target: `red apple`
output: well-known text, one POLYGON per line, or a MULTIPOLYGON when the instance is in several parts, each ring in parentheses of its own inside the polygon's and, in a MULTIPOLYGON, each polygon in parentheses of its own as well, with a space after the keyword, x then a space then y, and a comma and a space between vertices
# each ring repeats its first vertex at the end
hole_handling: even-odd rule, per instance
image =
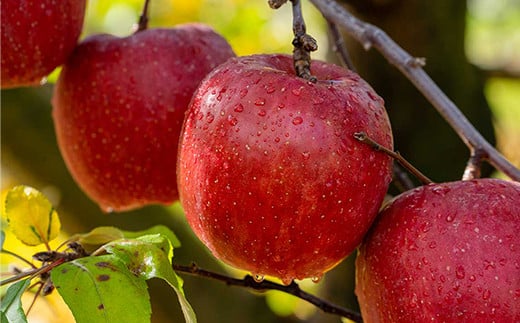
POLYGON ((75 47, 82 28, 85 11, 86 0, 2 0, 1 7, 1 20, 2 24, 1 35, 2 52, 1 57, 1 88, 9 88, 21 86, 38 85, 42 80, 46 76, 58 66, 63 64, 75 47))
POLYGON ((283 55, 257 55, 229 60, 215 70, 201 83, 190 105, 181 137, 178 166, 178 182, 181 201, 191 227, 216 257, 227 263, 260 276, 269 275, 277 277, 288 283, 293 279, 318 278, 348 255, 360 242, 376 215, 391 179, 391 161, 389 157, 357 141, 353 136, 354 132, 364 131, 387 148, 392 148, 392 137, 390 125, 382 100, 365 81, 353 72, 338 66, 318 61, 312 62, 312 72, 319 79, 315 85, 295 75, 291 56, 283 55))
POLYGON ((170 29, 153 29, 141 31, 124 38, 107 35, 97 35, 89 37, 78 46, 66 63, 56 85, 53 98, 53 115, 58 144, 70 172, 81 188, 106 211, 123 211, 154 203, 169 204, 178 198, 176 182, 176 165, 178 142, 184 114, 194 91, 204 76, 234 54, 226 40, 205 25, 189 24, 170 29))
POLYGON ((520 184, 496 179, 478 179, 476 180, 427 185, 402 194, 383 210, 360 249, 356 262, 357 280, 356 293, 358 297, 364 322, 520 322, 520 184))

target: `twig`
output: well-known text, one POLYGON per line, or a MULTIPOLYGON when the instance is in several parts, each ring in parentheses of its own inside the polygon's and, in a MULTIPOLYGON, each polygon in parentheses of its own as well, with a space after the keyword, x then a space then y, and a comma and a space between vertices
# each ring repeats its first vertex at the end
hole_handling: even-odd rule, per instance
POLYGON ((140 31, 146 30, 148 27, 148 23, 149 19, 148 17, 149 5, 150 1, 149 0, 145 0, 141 15, 140 16, 138 23, 135 29, 135 31, 136 33, 140 31))
POLYGON ((354 132, 354 137, 361 142, 367 144, 375 150, 383 152, 396 160, 405 168, 409 171, 416 177, 424 184, 428 184, 433 183, 432 181, 416 168, 403 157, 401 156, 399 152, 395 152, 383 146, 376 142, 372 139, 364 132, 354 132))
POLYGON ((24 262, 30 266, 34 269, 36 269, 36 266, 29 261, 23 257, 15 253, 5 249, 1 249, 0 252, 3 253, 10 255, 24 262))
POLYGON ((395 186, 402 192, 410 190, 414 188, 415 186, 411 179, 410 179, 408 175, 399 165, 394 163, 393 168, 393 181, 395 186))
POLYGON ((481 174, 481 164, 482 160, 486 157, 485 152, 482 150, 477 150, 473 149, 472 151, 463 175, 463 180, 470 180, 472 179, 479 178, 481 174))
POLYGON ((363 322, 360 314, 353 311, 328 302, 304 291, 300 289, 298 285, 294 281, 289 285, 282 285, 268 280, 256 281, 251 275, 246 275, 243 279, 239 279, 208 271, 200 268, 195 264, 188 266, 173 264, 173 269, 177 272, 183 273, 215 280, 223 282, 230 286, 238 286, 252 289, 261 292, 269 290, 277 290, 295 296, 308 302, 314 305, 326 313, 342 316, 356 322, 363 322))
POLYGON ((446 96, 421 67, 424 63, 423 59, 413 57, 405 51, 380 29, 356 18, 343 7, 333 0, 310 0, 326 19, 340 26, 367 49, 373 46, 392 64, 398 68, 430 102, 456 132, 463 141, 471 150, 482 151, 486 152, 486 160, 493 166, 507 175, 514 180, 520 181, 520 171, 499 153, 474 127, 451 100, 446 96))
POLYGON ((328 20, 327 21, 330 37, 331 39, 332 49, 337 55, 340 60, 344 66, 348 67, 351 71, 356 71, 350 56, 344 40, 336 24, 328 20))

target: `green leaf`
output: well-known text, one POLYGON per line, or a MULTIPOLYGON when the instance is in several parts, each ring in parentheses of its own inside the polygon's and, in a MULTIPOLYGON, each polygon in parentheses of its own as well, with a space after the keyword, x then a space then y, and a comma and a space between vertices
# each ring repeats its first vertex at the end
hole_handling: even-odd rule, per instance
POLYGON ((161 234, 151 234, 132 239, 125 239, 112 242, 104 246, 105 250, 109 253, 116 255, 125 262, 130 270, 135 274, 146 279, 155 278, 160 278, 166 281, 175 291, 178 297, 186 322, 193 323, 197 322, 195 313, 186 298, 182 288, 183 284, 183 280, 176 274, 171 265, 171 244, 169 239, 161 234))
POLYGON ((2 230, 0 230, 0 250, 3 249, 3 245, 5 241, 5 232, 2 230))
POLYGON ((21 298, 26 289, 30 283, 30 279, 25 279, 12 284, 7 290, 6 294, 2 300, 0 307, 1 318, 2 316, 1 322, 18 323, 28 322, 22 307, 21 298))
POLYGON ((83 246, 99 246, 115 240, 121 239, 125 237, 123 231, 117 228, 108 226, 104 226, 95 228, 88 233, 76 234, 71 236, 70 240, 79 242, 83 246))
POLYGON ((51 278, 56 288, 73 313, 77 323, 90 322, 115 322, 136 323, 151 322, 151 307, 146 282, 129 271, 125 263, 115 255, 103 255, 101 256, 81 258, 61 265, 51 271, 51 278))
POLYGON ((136 232, 124 231, 123 232, 125 238, 135 238, 147 235, 156 234, 160 234, 166 237, 170 242, 173 248, 177 248, 181 246, 180 240, 176 236, 169 228, 163 225, 157 225, 152 227, 145 230, 136 232))
POLYGON ((5 208, 4 217, 8 224, 9 228, 17 238, 25 244, 33 246, 41 244, 45 244, 57 237, 61 226, 57 213, 47 198, 39 191, 31 187, 22 185, 15 187, 8 191, 5 201, 5 208))
POLYGON ((78 242, 89 251, 92 247, 96 248, 112 241, 127 238, 134 238, 145 235, 158 233, 167 237, 175 248, 180 247, 180 242, 173 232, 165 226, 161 225, 157 225, 146 230, 136 232, 128 231, 124 231, 117 228, 108 226, 98 227, 87 233, 73 235, 69 240, 78 242))

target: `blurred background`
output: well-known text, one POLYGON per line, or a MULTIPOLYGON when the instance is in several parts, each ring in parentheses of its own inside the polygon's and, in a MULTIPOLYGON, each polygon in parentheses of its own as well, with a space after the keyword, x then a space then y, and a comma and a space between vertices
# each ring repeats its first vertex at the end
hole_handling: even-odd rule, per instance
MULTIPOLYGON (((512 162, 520 166, 520 0, 427 1, 423 0, 344 0, 343 4, 359 17, 380 27, 412 55, 426 58, 426 71, 474 124, 476 128, 512 162)), ((62 220, 64 235, 87 231, 98 226, 115 226, 128 230, 141 230, 156 224, 166 224, 177 234, 183 245, 175 253, 175 263, 188 264, 193 261, 204 268, 241 277, 244 273, 234 271, 216 261, 192 234, 177 203, 169 207, 152 206, 136 211, 117 214, 104 214, 73 182, 58 151, 51 116, 50 98, 59 69, 49 77, 48 83, 40 87, 1 90, 1 182, 2 190, 18 184, 30 185, 44 192, 58 209, 62 220)), ((357 70, 385 100, 393 126, 396 149, 434 181, 456 180, 461 177, 469 154, 467 149, 454 132, 410 83, 373 50, 366 53, 359 44, 345 37, 357 70)), ((191 21, 199 21, 210 25, 227 38, 238 55, 281 52, 291 54, 292 20, 290 5, 271 11, 266 1, 228 0, 151 0, 150 27, 168 27, 191 21)), ((201 322, 340 322, 338 317, 322 313, 311 306, 292 297, 276 292, 260 294, 195 277, 182 276, 185 280, 185 291, 201 322)), ((143 4, 143 0, 89 0, 83 37, 96 33, 109 33, 121 36, 129 35, 143 4)), ((301 282, 303 288, 341 306, 357 309, 354 293, 353 260, 352 256, 330 272, 317 284, 307 281, 301 282)), ((174 293, 163 281, 153 280, 149 283, 153 310, 152 322, 184 322, 174 293)), ((330 49, 325 21, 309 2, 302 1, 308 32, 316 38, 321 49, 312 57, 337 63, 336 56, 330 49)), ((67 322, 73 319, 55 295, 38 301, 29 318, 31 322, 67 322)), ((8 235, 5 247, 30 257, 34 250, 17 244, 8 235)), ((484 170, 484 176, 502 176, 487 166, 484 170)), ((2 256, 2 272, 13 259, 2 256)))

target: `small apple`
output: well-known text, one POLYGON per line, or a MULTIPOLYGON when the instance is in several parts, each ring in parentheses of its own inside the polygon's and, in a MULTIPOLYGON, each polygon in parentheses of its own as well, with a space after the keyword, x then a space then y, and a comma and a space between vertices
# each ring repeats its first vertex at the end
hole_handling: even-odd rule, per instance
POLYGON ((2 0, 1 7, 1 20, 2 24, 1 35, 2 52, 1 57, 1 88, 10 88, 22 86, 37 85, 51 72, 58 66, 63 64, 75 47, 82 29, 85 12, 86 0, 42 0, 36 1, 2 0))
POLYGON ((494 179, 477 179, 473 180, 427 185, 404 193, 391 202, 380 214, 361 247, 356 262, 356 290, 364 322, 520 322, 520 183, 494 179))
POLYGON ((233 266, 247 270, 259 277, 270 274, 289 284, 293 279, 318 278, 348 255, 360 242, 376 215, 391 179, 391 158, 357 141, 352 134, 363 131, 386 147, 391 148, 393 143, 390 125, 382 100, 367 83, 352 71, 319 61, 312 61, 312 72, 318 79, 316 84, 295 76, 292 57, 287 55, 253 55, 229 60, 215 70, 202 82, 190 104, 181 137, 178 166, 178 183, 181 202, 192 229, 216 257, 233 266))
POLYGON ((178 142, 184 115, 193 93, 203 77, 234 54, 226 40, 208 27, 200 24, 187 24, 170 29, 151 29, 138 32, 128 37, 121 38, 109 35, 95 35, 86 39, 77 47, 64 66, 55 88, 53 98, 53 115, 58 144, 69 171, 82 189, 106 211, 124 211, 154 203, 169 204, 178 198, 176 179, 176 166, 178 142))

